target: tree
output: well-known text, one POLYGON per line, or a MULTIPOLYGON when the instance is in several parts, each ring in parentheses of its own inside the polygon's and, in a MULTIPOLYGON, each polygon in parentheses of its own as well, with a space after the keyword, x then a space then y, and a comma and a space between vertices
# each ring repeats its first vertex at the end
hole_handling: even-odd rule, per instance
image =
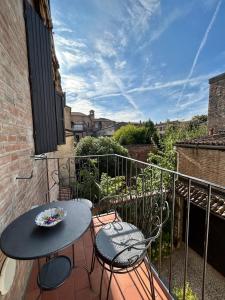
MULTIPOLYGON (((93 155, 116 154, 124 156, 128 156, 128 150, 122 146, 115 140, 111 138, 107 137, 97 137, 99 138, 89 136, 80 140, 75 149, 75 156, 93 155)), ((114 174, 115 166, 117 157, 110 156, 106 157, 107 156, 103 157, 99 157, 96 162, 99 166, 99 174, 100 178, 103 172, 108 172, 112 177, 114 174)))
POLYGON ((157 141, 157 135, 156 130, 154 124, 151 120, 148 121, 143 123, 143 125, 135 126, 137 125, 130 124, 123 126, 117 130, 114 134, 113 138, 122 145, 137 144, 151 144, 154 137, 157 141))

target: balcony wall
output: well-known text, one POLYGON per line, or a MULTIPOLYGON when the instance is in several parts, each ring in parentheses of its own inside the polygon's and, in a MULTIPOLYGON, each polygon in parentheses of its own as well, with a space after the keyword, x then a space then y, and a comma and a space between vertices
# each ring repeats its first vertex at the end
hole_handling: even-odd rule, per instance
MULTIPOLYGON (((15 218, 31 208, 32 205, 40 204, 46 201, 46 193, 48 190, 48 184, 46 166, 46 161, 37 161, 29 157, 34 154, 33 127, 28 69, 28 65, 27 50, 25 28, 23 13, 23 0, 14 1, 0 0, 0 7, 0 94, 0 190, 0 232, 15 218), (18 176, 23 177, 28 177, 32 174, 32 179, 16 179, 18 176)), ((32 262, 18 261, 17 266, 16 277, 10 292, 0 299, 21 299, 25 289, 32 262)), ((57 166, 53 160, 49 168, 49 174, 52 168, 56 170, 57 166)), ((0 252, 0 270, 5 256, 0 252)), ((53 198, 57 198, 57 188, 51 192, 56 194, 53 198)), ((49 154, 50 157, 54 157, 54 154, 49 154)))

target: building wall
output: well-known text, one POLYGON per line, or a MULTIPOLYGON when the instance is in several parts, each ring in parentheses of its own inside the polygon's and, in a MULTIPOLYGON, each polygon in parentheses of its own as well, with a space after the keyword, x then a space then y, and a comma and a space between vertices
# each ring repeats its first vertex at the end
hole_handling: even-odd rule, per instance
POLYGON ((219 130, 225 130, 225 73, 222 74, 217 76, 209 80, 210 87, 209 92, 209 99, 208 118, 208 128, 209 132, 214 133, 218 133, 219 130))
POLYGON ((177 147, 179 164, 178 169, 181 173, 191 176, 206 180, 219 185, 225 186, 225 151, 219 150, 205 149, 191 148, 177 147))
POLYGON ((129 154, 131 158, 146 162, 147 162, 148 155, 149 153, 154 151, 154 146, 149 144, 144 145, 140 145, 138 144, 136 145, 127 145, 125 146, 128 151, 129 154))
MULTIPOLYGON (((34 155, 33 129, 28 66, 25 27, 23 12, 23 0, 14 1, 0 0, 0 100, 0 217, 0 232, 12 221, 17 217, 28 210, 34 205, 46 202, 46 193, 48 189, 47 180, 46 160, 35 160, 29 156, 34 155), (33 177, 29 180, 16 179, 17 176, 30 176, 33 170, 33 177)), ((9 293, 5 296, 0 296, 0 299, 13 299, 20 300, 24 292, 32 263, 32 261, 17 261, 17 266, 16 277, 9 293)), ((53 160, 50 165, 49 175, 55 169, 57 169, 57 165, 53 160)), ((52 198, 57 198, 57 188, 52 191, 52 198)), ((0 269, 5 256, 0 252, 0 269)), ((48 154, 48 156, 53 157, 54 153, 48 154)))
POLYGON ((71 129, 71 107, 67 106, 65 106, 64 111, 64 117, 65 125, 65 129, 71 129))

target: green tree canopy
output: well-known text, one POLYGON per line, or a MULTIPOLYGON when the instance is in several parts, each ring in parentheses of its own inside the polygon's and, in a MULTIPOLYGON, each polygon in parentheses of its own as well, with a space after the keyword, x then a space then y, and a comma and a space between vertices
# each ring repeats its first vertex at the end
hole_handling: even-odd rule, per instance
MULTIPOLYGON (((124 156, 128 156, 128 150, 119 144, 118 142, 111 138, 107 137, 100 137, 96 138, 96 137, 87 136, 87 137, 82 138, 75 148, 75 156, 93 155, 116 154, 124 156)), ((98 176, 101 176, 101 174, 108 171, 109 176, 113 176, 115 173, 116 157, 111 156, 107 157, 99 157, 98 161, 94 162, 99 165, 99 172, 98 176)))
POLYGON ((137 144, 148 144, 152 143, 152 139, 156 139, 157 136, 156 131, 154 124, 151 120, 150 120, 140 125, 136 125, 130 124, 123 126, 117 130, 114 134, 114 139, 122 145, 137 144))

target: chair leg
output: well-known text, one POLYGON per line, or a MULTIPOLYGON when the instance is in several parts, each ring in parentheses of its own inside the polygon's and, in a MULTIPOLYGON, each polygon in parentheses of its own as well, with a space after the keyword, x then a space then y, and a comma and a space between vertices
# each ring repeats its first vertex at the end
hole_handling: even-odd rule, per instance
POLYGON ((99 299, 101 300, 102 291, 102 287, 103 279, 104 269, 105 263, 103 263, 102 270, 101 278, 100 285, 100 292, 99 299))
POLYGON ((39 294, 36 299, 37 300, 39 300, 42 295, 42 290, 41 288, 39 294))
POLYGON ((75 266, 75 247, 73 243, 72 246, 72 255, 73 265, 73 269, 75 266))
POLYGON ((94 244, 95 237, 94 228, 94 224, 93 219, 90 226, 90 229, 92 241, 94 244))
POLYGON ((113 273, 113 268, 112 271, 111 271, 108 285, 107 293, 106 300, 108 300, 110 287, 113 273))
POLYGON ((95 257, 96 259, 95 254, 95 250, 93 245, 92 255, 91 268, 89 273, 91 274, 93 272, 95 264, 95 257))
POLYGON ((145 257, 144 261, 149 277, 150 287, 152 300, 155 300, 156 299, 155 294, 155 290, 154 286, 153 277, 152 269, 147 257, 145 257))

